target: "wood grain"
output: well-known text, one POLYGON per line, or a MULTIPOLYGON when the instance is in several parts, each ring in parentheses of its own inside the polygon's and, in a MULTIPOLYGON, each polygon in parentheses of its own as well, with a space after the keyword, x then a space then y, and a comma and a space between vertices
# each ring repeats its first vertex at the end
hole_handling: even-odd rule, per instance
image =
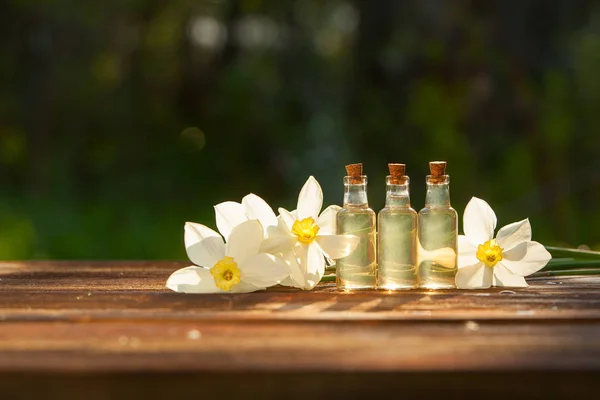
MULTIPOLYGON (((146 387, 140 379, 121 381, 112 378, 124 373, 152 377, 155 393, 161 393, 161 382, 181 381, 181 388, 189 386, 185 377, 197 381, 203 375, 205 388, 216 390, 226 375, 252 385, 279 377, 274 385, 281 389, 300 381, 322 394, 375 393, 363 378, 368 376, 389 388, 401 381, 417 390, 433 391, 426 378, 433 377, 453 390, 476 390, 469 377, 479 373, 479 381, 494 385, 511 376, 530 376, 529 389, 515 388, 501 393, 563 393, 549 390, 546 375, 565 380, 562 389, 581 392, 598 388, 600 365, 600 276, 530 279, 530 288, 475 291, 339 292, 333 284, 323 284, 310 293, 281 287, 250 294, 186 295, 168 291, 163 285, 170 273, 186 264, 175 262, 0 262, 0 392, 16 393, 15 383, 31 380, 64 382, 63 390, 50 384, 60 397, 83 382, 96 387, 97 394, 114 398, 112 382, 120 382, 125 394, 134 384, 146 387), (322 375, 348 382, 345 388, 330 388, 322 375)), ((254 389, 265 397, 276 393, 254 389)), ((25 389, 34 392, 42 386, 25 389)))

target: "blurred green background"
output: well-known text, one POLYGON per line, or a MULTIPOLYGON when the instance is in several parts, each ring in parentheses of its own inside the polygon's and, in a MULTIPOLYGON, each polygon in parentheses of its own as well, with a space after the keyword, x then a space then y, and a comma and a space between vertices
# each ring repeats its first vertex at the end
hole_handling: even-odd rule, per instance
POLYGON ((342 203, 344 164, 362 161, 369 178, 369 200, 376 211, 383 206, 387 162, 405 162, 412 180, 412 207, 422 208, 429 160, 448 160, 453 206, 461 213, 472 195, 486 199, 498 213, 499 226, 530 216, 535 238, 545 244, 600 248, 600 35, 600 2, 579 0, 467 1, 175 0, 4 0, 0 6, 0 258, 101 259, 184 259, 183 224, 186 219, 214 226, 213 205, 254 191, 276 207, 295 208, 298 191, 309 175, 315 175, 324 189, 326 203, 342 203))

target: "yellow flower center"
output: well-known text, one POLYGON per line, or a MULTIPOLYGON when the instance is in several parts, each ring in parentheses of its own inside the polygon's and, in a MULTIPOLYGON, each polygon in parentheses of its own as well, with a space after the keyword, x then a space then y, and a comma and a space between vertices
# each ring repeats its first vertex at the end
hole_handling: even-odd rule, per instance
POLYGON ((232 257, 225 256, 225 257, 217 262, 210 270, 210 272, 213 277, 215 281, 216 286, 222 290, 226 291, 230 291, 234 286, 240 283, 240 271, 236 263, 232 257))
POLYGON ((303 219, 302 221, 297 220, 295 221, 291 230, 292 233, 297 236, 298 240, 302 243, 309 244, 313 242, 320 228, 316 225, 314 219, 311 217, 303 219))
POLYGON ((476 253, 476 257, 486 265, 490 267, 494 266, 503 259, 502 254, 503 249, 497 245, 496 239, 488 241, 481 245, 479 245, 476 253))

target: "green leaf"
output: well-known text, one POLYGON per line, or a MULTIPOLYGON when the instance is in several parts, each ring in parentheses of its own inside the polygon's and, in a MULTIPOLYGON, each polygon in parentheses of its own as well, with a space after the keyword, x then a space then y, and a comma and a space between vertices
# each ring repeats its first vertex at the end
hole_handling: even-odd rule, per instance
POLYGON ((560 247, 544 246, 551 254, 553 258, 562 258, 585 259, 593 259, 600 260, 600 252, 595 251, 565 248, 560 247))

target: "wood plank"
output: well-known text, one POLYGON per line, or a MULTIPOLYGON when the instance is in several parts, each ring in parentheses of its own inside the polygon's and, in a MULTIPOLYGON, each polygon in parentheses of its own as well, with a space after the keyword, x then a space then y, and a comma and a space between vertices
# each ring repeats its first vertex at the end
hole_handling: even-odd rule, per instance
POLYGON ((49 371, 212 371, 284 371, 288 372, 329 371, 362 371, 366 372, 405 371, 506 371, 517 367, 521 370, 592 370, 600 368, 600 325, 544 322, 512 324, 493 322, 364 322, 350 321, 337 323, 296 321, 260 321, 148 322, 107 321, 98 323, 0 323, 0 371, 40 370, 49 371))
POLYGON ((600 278, 592 276, 585 277, 537 278, 530 281, 530 288, 505 290, 499 288, 473 291, 438 291, 416 290, 403 292, 371 291, 348 293, 337 291, 334 284, 323 284, 314 290, 306 292, 280 287, 253 294, 188 295, 170 292, 163 286, 170 273, 186 264, 170 262, 64 262, 60 263, 38 262, 16 263, 0 263, 0 320, 11 321, 59 320, 88 321, 111 319, 143 320, 156 318, 180 320, 191 319, 219 320, 226 319, 338 320, 377 320, 381 319, 416 320, 512 319, 517 320, 546 319, 600 319, 600 296, 596 295, 600 287, 600 278))
POLYGON ((519 373, 530 378, 519 388, 498 389, 500 393, 563 393, 545 389, 548 373, 564 383, 564 393, 597 389, 600 364, 600 277, 532 278, 529 288, 504 290, 466 291, 436 291, 416 290, 403 292, 369 291, 350 293, 338 292, 333 284, 323 284, 310 293, 283 287, 247 294, 184 295, 163 288, 168 274, 186 264, 177 262, 0 262, 0 393, 14 393, 21 386, 32 378, 46 383, 46 387, 64 396, 66 392, 50 382, 60 382, 73 389, 86 382, 100 394, 135 391, 145 392, 150 386, 135 378, 124 382, 116 378, 122 373, 148 377, 156 387, 149 395, 164 392, 165 386, 178 379, 169 375, 175 372, 182 374, 181 388, 200 382, 212 393, 219 392, 225 376, 231 376, 267 397, 276 393, 256 387, 258 381, 278 391, 300 383, 320 393, 339 394, 374 393, 365 376, 388 389, 400 382, 413 390, 432 391, 428 378, 437 380, 439 390, 485 390, 482 382, 495 387, 507 379, 521 380, 519 373), (345 387, 330 386, 324 376, 347 383, 345 387), (479 373, 479 383, 471 385, 469 377, 479 373))

